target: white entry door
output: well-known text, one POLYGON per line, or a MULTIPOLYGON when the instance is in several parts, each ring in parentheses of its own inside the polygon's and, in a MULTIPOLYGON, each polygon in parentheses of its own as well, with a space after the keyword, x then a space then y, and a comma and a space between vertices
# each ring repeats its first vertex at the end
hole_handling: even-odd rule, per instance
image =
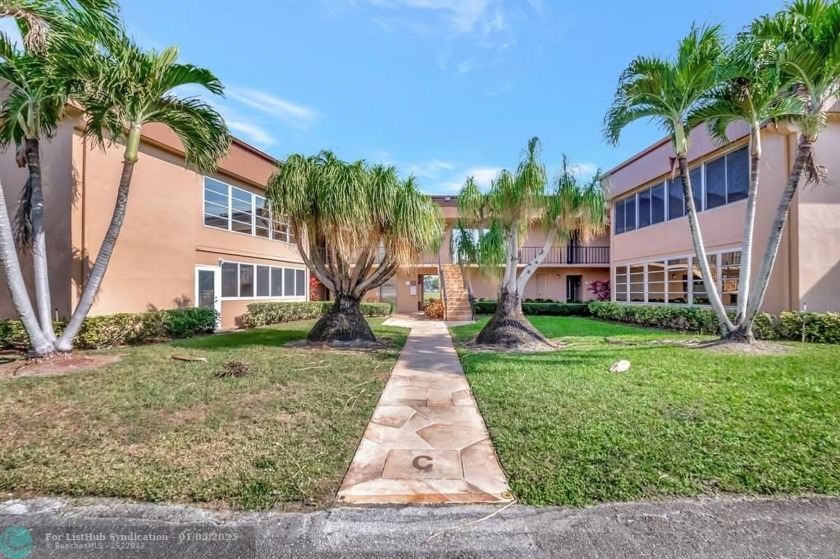
POLYGON ((221 273, 219 267, 207 266, 197 266, 195 277, 195 307, 215 308, 220 322, 222 309, 221 300, 221 273))

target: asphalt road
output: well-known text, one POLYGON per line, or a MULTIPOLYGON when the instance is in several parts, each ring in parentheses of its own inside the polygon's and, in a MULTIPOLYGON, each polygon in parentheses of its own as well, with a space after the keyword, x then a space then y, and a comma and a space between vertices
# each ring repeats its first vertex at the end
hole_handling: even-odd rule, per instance
POLYGON ((186 507, 131 504, 108 501, 91 501, 72 505, 57 499, 0 502, 0 559, 54 558, 71 559, 265 558, 366 557, 386 558, 431 557, 474 558, 550 557, 611 558, 835 558, 840 557, 840 497, 788 500, 724 498, 600 505, 586 509, 470 506, 338 508, 308 513, 226 513, 186 507))

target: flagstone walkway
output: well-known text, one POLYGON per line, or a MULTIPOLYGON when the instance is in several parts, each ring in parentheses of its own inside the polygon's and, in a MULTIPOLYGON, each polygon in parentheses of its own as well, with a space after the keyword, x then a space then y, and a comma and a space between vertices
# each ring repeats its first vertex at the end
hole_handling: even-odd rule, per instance
POLYGON ((396 318, 385 324, 410 327, 411 332, 382 394, 338 494, 341 503, 502 503, 511 501, 509 489, 484 423, 471 392, 447 328, 443 322, 396 318))

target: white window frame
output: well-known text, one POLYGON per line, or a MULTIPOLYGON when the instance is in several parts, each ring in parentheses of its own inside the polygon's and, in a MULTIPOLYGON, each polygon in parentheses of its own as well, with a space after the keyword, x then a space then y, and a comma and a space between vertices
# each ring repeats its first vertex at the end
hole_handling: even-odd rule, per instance
MULTIPOLYGON (((708 211, 712 211, 733 204, 744 202, 746 198, 729 203, 728 167, 726 159, 729 155, 743 148, 748 148, 748 144, 740 143, 717 156, 703 160, 699 165, 689 169, 689 172, 699 167, 701 183, 700 198, 701 208, 696 208, 698 214, 708 211), (719 159, 724 159, 724 204, 711 209, 706 209, 706 164, 719 159)), ((670 205, 669 201, 670 187, 666 185, 666 198, 665 217, 664 221, 641 228, 638 225, 638 215, 639 209, 638 194, 655 186, 660 182, 671 184, 672 180, 665 176, 649 183, 646 187, 637 189, 631 194, 616 199, 613 203, 614 209, 619 202, 625 201, 631 197, 636 197, 635 205, 636 221, 636 227, 631 231, 625 230, 615 235, 623 234, 659 225, 688 217, 688 210, 683 197, 684 215, 674 218, 670 217, 670 205)), ((752 158, 748 157, 747 174, 751 175, 752 158)))
MULTIPOLYGON (((261 263, 235 261, 231 260, 224 260, 219 266, 215 268, 218 272, 217 276, 219 284, 219 297, 220 301, 284 301, 295 302, 308 301, 309 296, 307 287, 309 282, 309 272, 307 268, 299 266, 289 266, 261 263), (294 270, 295 283, 293 289, 293 293, 297 292, 297 271, 303 271, 303 295, 259 296, 259 280, 257 270, 257 266, 266 266, 272 269, 280 269, 283 279, 282 288, 285 293, 285 270, 294 270), (237 293, 240 293, 240 265, 249 265, 254 267, 254 296, 244 297, 239 295, 235 296, 222 296, 221 287, 221 264, 235 264, 237 267, 237 293)), ((271 281, 272 273, 270 270, 268 279, 269 285, 269 295, 271 292, 271 281)))
MULTIPOLYGON (((672 303, 668 302, 670 294, 669 290, 668 265, 668 260, 686 258, 687 262, 688 273, 692 271, 694 253, 679 253, 654 258, 650 258, 639 261, 629 262, 611 266, 612 286, 617 285, 617 269, 621 267, 626 268, 627 284, 627 297, 625 301, 618 301, 617 296, 617 291, 612 289, 611 298, 613 302, 637 305, 669 305, 710 307, 710 304, 703 303, 695 305, 693 301, 693 279, 689 279, 686 286, 686 297, 687 303, 672 303), (648 263, 665 262, 665 268, 664 303, 649 302, 649 278, 648 263), (634 266, 642 266, 644 281, 644 302, 631 301, 630 282, 630 269, 634 266)), ((707 252, 707 257, 713 256, 718 273, 715 282, 719 293, 722 293, 722 275, 721 270, 722 254, 742 251, 740 246, 733 247, 707 252)), ((738 305, 726 305, 727 309, 734 309, 738 305)))
POLYGON ((221 282, 221 270, 219 266, 201 265, 196 265, 194 273, 194 295, 193 306, 197 308, 199 300, 199 272, 204 271, 214 272, 214 290, 215 294, 214 301, 214 309, 217 314, 217 328, 220 324, 222 311, 221 282))
POLYGON ((295 245, 296 243, 290 240, 292 236, 290 231, 288 222, 286 222, 287 228, 285 235, 285 240, 274 237, 274 219, 273 212, 269 212, 269 237, 256 236, 256 223, 257 219, 256 210, 256 197, 266 198, 263 194, 257 194, 241 187, 232 185, 214 177, 206 176, 202 176, 202 186, 201 207, 202 223, 203 227, 218 231, 225 231, 236 234, 267 240, 281 242, 288 244, 295 245), (227 228, 216 227, 211 225, 206 225, 206 216, 204 209, 206 182, 207 178, 213 180, 227 187, 227 228), (235 231, 232 226, 233 220, 233 188, 243 192, 250 196, 251 211, 251 229, 250 233, 239 231, 235 231))

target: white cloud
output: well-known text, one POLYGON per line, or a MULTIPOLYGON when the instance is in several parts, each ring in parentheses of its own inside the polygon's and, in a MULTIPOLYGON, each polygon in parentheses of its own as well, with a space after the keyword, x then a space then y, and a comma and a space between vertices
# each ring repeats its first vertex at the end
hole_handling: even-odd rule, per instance
POLYGON ((379 0, 369 0, 369 3, 379 6, 388 8, 405 7, 437 14, 446 25, 453 31, 457 33, 468 33, 475 30, 486 16, 486 12, 489 4, 488 0, 395 0, 391 1, 379 0))
POLYGON ((380 150, 375 150, 370 153, 370 157, 368 161, 373 164, 378 164, 389 165, 393 164, 394 159, 391 153, 386 150, 380 150))
POLYGON ((250 143, 265 147, 270 146, 276 143, 275 139, 268 131, 257 125, 243 120, 231 119, 227 118, 226 121, 228 127, 235 136, 241 137, 250 143))
POLYGON ((319 119, 321 115, 314 109, 285 100, 260 90, 240 87, 229 87, 226 91, 229 98, 278 119, 287 124, 303 130, 308 130, 313 123, 319 119))
POLYGON ((467 171, 465 176, 472 176, 477 185, 482 188, 489 188, 491 181, 495 179, 502 170, 502 167, 475 167, 477 168, 472 168, 467 171))
POLYGON ((461 62, 457 65, 457 70, 458 74, 464 74, 469 72, 473 70, 481 68, 481 65, 476 62, 472 57, 471 59, 465 60, 461 62))
POLYGON ((527 0, 527 2, 535 12, 537 12, 541 17, 545 15, 545 11, 546 7, 545 4, 545 0, 527 0))
POLYGON ((587 178, 593 176, 597 171, 599 167, 597 164, 589 162, 583 162, 572 165, 572 170, 582 177, 587 178))
POLYGON ((405 28, 420 36, 433 36, 448 43, 456 39, 460 39, 470 45, 489 50, 502 50, 514 44, 513 31, 506 15, 503 3, 499 0, 367 0, 367 6, 372 9, 371 21, 390 34, 394 28, 405 28))
POLYGON ((456 169, 458 167, 453 163, 434 159, 426 162, 408 164, 403 166, 405 173, 410 175, 414 175, 420 178, 438 178, 442 172, 456 169))
POLYGON ((446 194, 457 193, 461 189, 468 177, 472 176, 477 185, 484 190, 488 189, 491 183, 497 176, 502 171, 502 167, 491 167, 477 167, 467 168, 451 174, 451 179, 440 183, 433 188, 425 190, 434 193, 446 194))

